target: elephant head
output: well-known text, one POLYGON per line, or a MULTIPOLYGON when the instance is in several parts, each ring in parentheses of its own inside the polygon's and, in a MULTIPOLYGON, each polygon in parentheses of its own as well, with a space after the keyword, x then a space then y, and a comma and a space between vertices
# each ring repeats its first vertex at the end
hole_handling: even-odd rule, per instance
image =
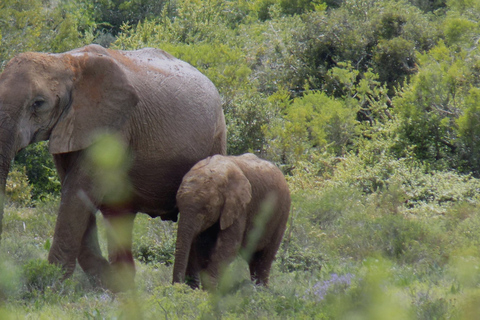
MULTIPOLYGON (((124 123, 137 102, 137 96, 134 89, 127 81, 116 61, 107 55, 96 52, 97 47, 87 47, 80 50, 59 54, 25 53, 16 56, 6 66, 0 77, 0 190, 4 193, 7 174, 12 160, 16 153, 30 144, 42 140, 50 140, 49 149, 54 154, 81 150, 89 146, 93 141, 92 133, 101 130, 114 130, 124 123)), ((0 229, 3 212, 2 205, 0 216, 0 229)))

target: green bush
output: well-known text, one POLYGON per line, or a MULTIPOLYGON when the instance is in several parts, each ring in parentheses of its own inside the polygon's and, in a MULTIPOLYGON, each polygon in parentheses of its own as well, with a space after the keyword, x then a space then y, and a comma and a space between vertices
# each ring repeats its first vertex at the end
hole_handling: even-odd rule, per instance
POLYGON ((66 0, 54 4, 53 1, 29 0, 4 0, 0 5, 0 69, 3 69, 5 63, 16 54, 27 51, 63 52, 93 41, 93 35, 88 31, 96 25, 91 18, 91 12, 85 2, 72 1, 66 0))
POLYGON ((307 94, 300 98, 296 98, 291 104, 287 104, 284 110, 282 120, 278 119, 269 126, 265 128, 270 150, 268 152, 275 161, 290 164, 310 153, 321 153, 326 151, 335 155, 343 155, 346 151, 346 146, 350 142, 355 130, 355 119, 357 110, 353 109, 343 101, 334 99, 328 96, 323 92, 313 92, 307 94))
POLYGON ((61 186, 52 157, 48 150, 48 142, 40 142, 31 145, 22 150, 15 158, 15 166, 22 166, 26 168, 26 174, 31 185, 31 196, 33 201, 43 201, 52 200, 59 196, 61 186))
POLYGON ((325 254, 320 253, 318 249, 312 246, 304 247, 297 241, 296 241, 291 237, 287 237, 283 242, 277 254, 277 259, 279 266, 281 272, 310 271, 319 271, 322 267, 325 261, 325 254))
POLYGON ((21 277, 24 287, 19 294, 22 300, 29 300, 32 309, 40 309, 47 305, 66 304, 73 300, 77 299, 82 296, 83 292, 82 288, 76 280, 72 278, 67 279, 63 279, 64 272, 60 266, 53 265, 42 259, 29 260, 22 268, 21 277))
POLYGON ((472 85, 478 85, 476 59, 472 59, 470 50, 461 50, 457 46, 449 47, 444 43, 440 43, 429 52, 419 56, 419 69, 417 74, 413 76, 409 85, 404 87, 392 102, 396 107, 395 111, 401 124, 399 128, 400 138, 400 144, 414 148, 415 157, 426 162, 433 168, 444 170, 448 168, 461 168, 465 172, 476 172, 476 162, 469 155, 475 153, 475 141, 472 137, 476 119, 475 90, 471 90, 472 85))
POLYGON ((459 164, 460 170, 467 172, 471 172, 476 176, 480 176, 480 115, 480 104, 479 106, 480 90, 477 88, 471 88, 465 98, 465 102, 463 114, 455 121, 458 126, 458 139, 457 143, 460 162, 459 164))
POLYGON ((374 53, 373 61, 375 65, 375 70, 379 75, 379 80, 383 83, 388 83, 390 96, 394 95, 396 90, 400 88, 408 78, 408 76, 414 74, 416 70, 415 42, 398 37, 395 38, 386 40, 386 39, 379 40, 377 47, 374 53))
POLYGON ((259 154, 265 153, 267 145, 264 129, 272 124, 270 122, 277 116, 276 109, 264 95, 253 91, 242 93, 236 94, 230 102, 224 106, 227 128, 227 154, 237 155, 247 152, 251 152, 259 154))
POLYGON ((58 266, 48 263, 48 261, 41 259, 37 259, 35 260, 31 260, 25 264, 22 268, 22 278, 24 283, 27 288, 28 292, 44 292, 47 288, 52 287, 57 283, 58 283, 63 276, 63 271, 60 266, 58 266))
POLYGON ((10 172, 7 179, 6 188, 5 193, 6 191, 7 202, 12 203, 18 206, 27 206, 31 203, 32 197, 32 192, 33 186, 30 184, 27 176, 25 167, 21 168, 22 170, 19 170, 20 168, 14 167, 10 172))
POLYGON ((146 19, 161 16, 165 6, 167 4, 166 10, 173 11, 174 9, 169 1, 143 0, 129 0, 125 1, 115 0, 94 0, 94 12, 96 16, 96 20, 100 22, 105 32, 112 33, 115 37, 121 30, 121 28, 124 23, 128 23, 134 25, 146 19))
POLYGON ((153 219, 149 218, 144 215, 137 215, 135 220, 134 235, 134 241, 132 250, 134 257, 142 263, 155 265, 158 264, 163 264, 167 266, 173 265, 176 241, 176 224, 169 222, 165 222, 158 219, 153 219))
POLYGON ((164 264, 168 266, 173 265, 174 261, 175 249, 175 243, 162 243, 161 245, 152 241, 149 243, 147 243, 151 241, 141 240, 139 244, 138 242, 133 248, 134 257, 138 260, 143 263, 159 263, 164 264))

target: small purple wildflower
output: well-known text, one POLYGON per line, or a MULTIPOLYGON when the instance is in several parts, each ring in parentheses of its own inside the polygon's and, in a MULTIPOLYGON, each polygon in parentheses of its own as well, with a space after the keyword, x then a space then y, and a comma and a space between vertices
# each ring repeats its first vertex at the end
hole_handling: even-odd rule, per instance
POLYGON ((355 276, 349 273, 340 276, 336 273, 332 273, 330 279, 325 281, 317 282, 311 289, 307 290, 306 294, 313 294, 319 302, 320 301, 324 300, 327 294, 331 291, 337 292, 346 289, 351 285, 351 281, 355 276))

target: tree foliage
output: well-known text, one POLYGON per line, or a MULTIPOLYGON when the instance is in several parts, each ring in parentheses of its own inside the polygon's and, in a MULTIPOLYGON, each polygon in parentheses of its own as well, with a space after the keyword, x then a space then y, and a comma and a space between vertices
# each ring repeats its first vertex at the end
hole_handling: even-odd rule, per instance
POLYGON ((91 18, 92 6, 86 1, 80 1, 64 0, 55 2, 36 0, 5 0, 0 3, 0 67, 14 55, 26 51, 37 51, 60 52, 72 49, 92 41, 91 28, 95 27, 95 23, 91 18))
POLYGON ((23 169, 31 184, 30 192, 33 200, 48 200, 59 194, 60 188, 60 182, 56 173, 52 157, 49 153, 47 143, 41 142, 27 147, 18 154, 15 158, 15 163, 14 170, 21 172, 23 169))
POLYGON ((168 10, 171 1, 155 0, 93 0, 94 8, 93 13, 97 20, 97 21, 101 22, 102 31, 117 35, 121 30, 122 25, 125 23, 136 24, 141 21, 161 15, 164 8, 168 10))
MULTIPOLYGON (((480 76, 478 43, 480 7, 476 1, 370 0, 331 0, 324 2, 309 0, 202 1, 198 0, 154 1, 150 0, 42 1, 21 1, 5 0, 0 5, 0 60, 2 64, 16 53, 29 50, 59 52, 93 42, 119 49, 130 50, 146 47, 161 48, 197 67, 213 81, 222 96, 228 129, 228 153, 255 152, 288 168, 310 168, 322 177, 326 164, 330 177, 339 165, 337 159, 351 156, 372 145, 397 158, 412 157, 433 170, 452 170, 480 175, 478 156, 480 149, 477 99, 480 76), (389 137, 396 137, 394 142, 380 143, 389 137)), ((20 170, 23 166, 33 186, 34 199, 42 190, 55 193, 59 186, 52 179, 53 165, 46 158, 46 150, 41 147, 29 149, 17 158, 20 170), (46 161, 48 170, 44 170, 35 163, 46 161)))

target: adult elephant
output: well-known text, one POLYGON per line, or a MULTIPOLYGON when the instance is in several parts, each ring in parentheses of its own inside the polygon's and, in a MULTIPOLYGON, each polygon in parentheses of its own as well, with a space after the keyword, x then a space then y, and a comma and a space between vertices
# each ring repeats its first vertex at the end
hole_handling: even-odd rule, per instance
MULTIPOLYGON (((61 200, 52 244, 48 257, 49 262, 62 266, 67 277, 73 273, 77 261, 84 271, 111 289, 119 286, 110 278, 112 267, 126 262, 134 271, 131 250, 133 219, 137 211, 176 221, 177 211, 175 197, 183 176, 196 162, 210 155, 226 153, 226 127, 219 94, 211 81, 192 66, 161 50, 149 48, 135 51, 121 51, 109 50, 97 45, 90 45, 61 54, 21 53, 9 61, 0 77, 0 191, 4 191, 11 160, 22 149, 35 142, 47 139, 61 182, 61 200), (105 201, 106 190, 98 185, 101 181, 94 176, 83 160, 93 144, 96 132, 110 132, 119 137, 132 157, 127 174, 131 191, 129 195, 113 204, 105 201), (115 250, 109 250, 109 262, 102 257, 98 242, 95 214, 100 208, 112 228, 108 240, 117 239, 115 250), (119 231, 119 219, 123 222, 119 231)), ((130 272, 129 280, 133 281, 134 272, 130 272)))

